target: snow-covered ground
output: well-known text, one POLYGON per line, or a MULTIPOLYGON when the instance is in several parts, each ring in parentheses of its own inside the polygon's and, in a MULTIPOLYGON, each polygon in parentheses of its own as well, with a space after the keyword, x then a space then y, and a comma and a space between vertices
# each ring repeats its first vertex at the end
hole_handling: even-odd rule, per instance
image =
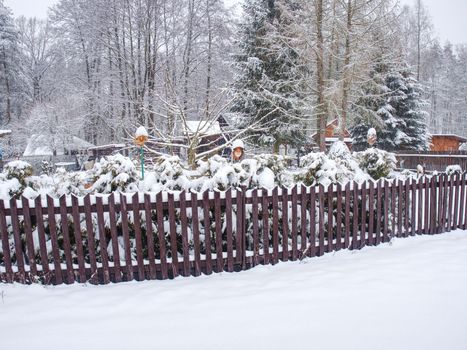
POLYGON ((105 286, 79 285, 53 287, 13 285, 0 284, 0 348, 5 349, 25 349, 31 346, 36 350, 63 347, 67 349, 295 349, 373 349, 421 350, 436 349, 467 350, 467 231, 457 231, 441 235, 396 239, 392 243, 351 252, 344 251, 301 262, 281 263, 275 266, 262 266, 245 272, 220 274, 195 278, 180 278, 170 281, 131 282, 105 286))

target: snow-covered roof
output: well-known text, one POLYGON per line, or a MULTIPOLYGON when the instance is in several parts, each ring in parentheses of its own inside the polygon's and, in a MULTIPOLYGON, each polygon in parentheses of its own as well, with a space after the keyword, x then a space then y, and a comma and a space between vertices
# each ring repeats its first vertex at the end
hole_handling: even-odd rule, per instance
POLYGON ((187 121, 186 124, 188 133, 194 134, 195 133, 201 134, 206 136, 217 135, 222 134, 222 130, 220 126, 218 121, 211 122, 207 121, 187 121))
POLYGON ((0 129, 0 137, 4 137, 3 136, 11 134, 12 132, 11 130, 3 129, 4 130, 0 129))
POLYGON ((111 148, 125 148, 126 146, 126 144, 104 144, 106 145, 95 146, 89 147, 88 150, 97 150, 111 148))
MULTIPOLYGON (((339 140, 339 138, 337 137, 326 137, 325 140, 325 142, 334 142, 339 140)), ((343 141, 346 142, 351 142, 354 140, 351 138, 344 138, 343 141)))
MULTIPOLYGON (((49 156, 53 155, 52 141, 49 135, 36 134, 31 136, 29 140, 25 150, 22 156, 49 156)), ((70 151, 73 150, 85 150, 89 148, 94 146, 94 145, 76 136, 73 136, 69 138, 65 138, 65 140, 56 140, 55 147, 57 155, 62 155, 65 153, 65 149, 70 151)))

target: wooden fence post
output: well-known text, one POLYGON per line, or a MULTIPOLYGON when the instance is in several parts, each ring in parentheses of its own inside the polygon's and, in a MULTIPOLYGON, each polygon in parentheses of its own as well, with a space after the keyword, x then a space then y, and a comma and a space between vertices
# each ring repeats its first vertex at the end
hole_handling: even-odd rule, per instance
POLYGON ((8 233, 6 220, 5 209, 5 204, 4 200, 0 200, 0 232, 2 243, 2 248, 3 258, 6 274, 6 282, 11 283, 13 282, 14 278, 11 259, 10 248, 8 233))

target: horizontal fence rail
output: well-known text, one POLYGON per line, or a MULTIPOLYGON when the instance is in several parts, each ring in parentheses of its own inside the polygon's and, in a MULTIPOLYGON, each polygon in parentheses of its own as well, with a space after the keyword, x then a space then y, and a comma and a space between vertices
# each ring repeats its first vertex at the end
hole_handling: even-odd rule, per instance
POLYGON ((64 196, 58 199, 47 196, 30 200, 24 197, 0 202, 0 281, 10 282, 56 284, 80 282, 103 284, 120 281, 166 279, 180 276, 196 276, 216 272, 245 270, 260 264, 275 264, 281 261, 301 259, 343 249, 356 249, 389 241, 393 237, 404 237, 420 234, 436 234, 458 228, 466 229, 466 173, 451 176, 443 175, 415 179, 370 181, 362 184, 352 183, 325 186, 245 190, 209 191, 202 193, 179 192, 175 193, 147 193, 75 196, 64 196))

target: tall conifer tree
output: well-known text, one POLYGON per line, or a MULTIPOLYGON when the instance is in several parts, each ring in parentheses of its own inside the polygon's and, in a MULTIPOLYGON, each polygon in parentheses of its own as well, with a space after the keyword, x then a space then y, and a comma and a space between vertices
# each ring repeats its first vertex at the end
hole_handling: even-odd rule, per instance
POLYGON ((296 6, 289 0, 251 0, 244 5, 244 22, 241 26, 241 38, 239 42, 240 53, 236 57, 236 63, 239 73, 234 84, 234 102, 232 110, 236 117, 237 123, 240 128, 251 128, 249 135, 253 142, 260 145, 273 147, 273 151, 277 153, 280 145, 285 144, 297 147, 305 141, 305 122, 308 117, 306 110, 306 97, 303 92, 305 70, 301 64, 301 58, 294 44, 295 36, 293 32, 294 19, 292 14, 296 6))

